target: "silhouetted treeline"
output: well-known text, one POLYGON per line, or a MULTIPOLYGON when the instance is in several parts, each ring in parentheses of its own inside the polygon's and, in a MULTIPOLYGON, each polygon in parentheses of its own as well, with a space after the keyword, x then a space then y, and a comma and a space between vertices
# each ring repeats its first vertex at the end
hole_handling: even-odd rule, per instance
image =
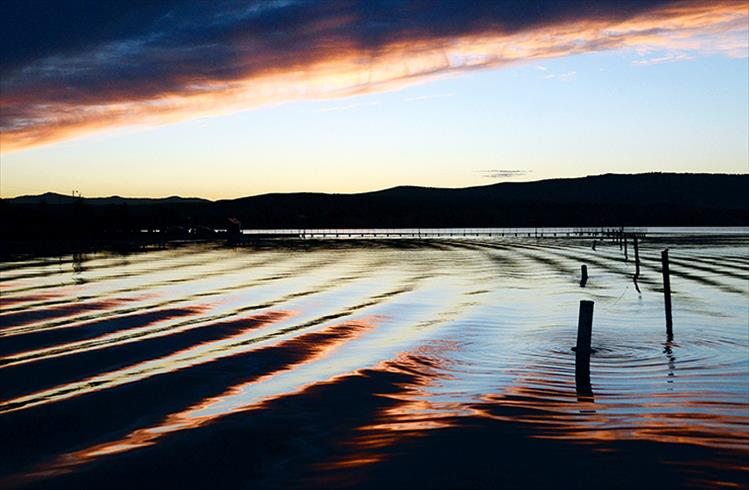
POLYGON ((634 175, 606 175, 569 179, 557 179, 523 183, 506 183, 458 189, 398 187, 381 191, 355 194, 296 193, 262 195, 229 200, 213 201, 172 197, 163 199, 130 199, 117 197, 88 199, 48 193, 40 196, 27 196, 0 201, 2 239, 22 238, 71 237, 79 238, 129 235, 143 229, 196 228, 226 228, 228 217, 238 218, 244 228, 446 227, 599 226, 733 226, 749 224, 749 175, 651 173, 634 175))

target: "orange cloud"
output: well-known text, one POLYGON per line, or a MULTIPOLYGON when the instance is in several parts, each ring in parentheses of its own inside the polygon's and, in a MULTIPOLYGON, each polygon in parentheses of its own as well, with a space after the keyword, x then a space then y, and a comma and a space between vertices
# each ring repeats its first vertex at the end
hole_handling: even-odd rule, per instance
MULTIPOLYGON (((234 43, 229 68, 219 67, 221 74, 203 73, 190 63, 167 69, 169 77, 162 87, 158 76, 139 75, 132 82, 119 75, 114 88, 87 77, 96 77, 96 61, 136 47, 119 45, 75 58, 48 59, 16 72, 0 96, 0 151, 7 152, 55 142, 107 129, 128 126, 155 126, 198 117, 222 115, 270 104, 301 100, 337 98, 372 92, 391 90, 439 77, 516 63, 602 50, 631 49, 643 56, 642 65, 666 58, 647 54, 668 51, 667 59, 685 59, 697 52, 721 53, 731 56, 746 56, 748 11, 744 1, 723 0, 715 2, 680 2, 636 13, 625 18, 594 16, 533 24, 526 28, 502 29, 485 26, 451 36, 427 32, 403 33, 375 46, 362 45, 360 39, 330 34, 352 20, 344 16, 332 15, 305 24, 305 35, 324 39, 315 50, 290 49, 264 58, 264 48, 255 37, 251 44, 242 32, 236 32, 222 42, 234 43), (80 83, 58 87, 46 74, 56 70, 68 73, 80 83)), ((166 52, 163 63, 170 62, 166 52)), ((107 76, 117 77, 116 71, 107 76)))

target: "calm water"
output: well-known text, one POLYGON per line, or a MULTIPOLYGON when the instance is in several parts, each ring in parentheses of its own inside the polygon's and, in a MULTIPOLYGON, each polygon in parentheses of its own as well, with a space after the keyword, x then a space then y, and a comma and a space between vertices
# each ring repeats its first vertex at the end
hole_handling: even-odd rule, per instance
POLYGON ((749 236, 726 233, 680 235, 677 230, 648 238, 641 245, 642 268, 638 294, 633 283, 634 263, 625 261, 618 245, 559 239, 490 239, 311 241, 238 247, 198 244, 120 255, 104 253, 18 260, 2 264, 0 280, 0 487, 99 488, 209 487, 294 488, 366 487, 457 488, 543 486, 576 488, 713 486, 743 487, 749 482, 749 236), (580 299, 595 300, 590 389, 576 379, 573 351, 580 299), (659 258, 664 247, 670 247, 674 312, 674 340, 666 340, 659 258), (591 277, 584 289, 577 284, 583 262, 591 277))

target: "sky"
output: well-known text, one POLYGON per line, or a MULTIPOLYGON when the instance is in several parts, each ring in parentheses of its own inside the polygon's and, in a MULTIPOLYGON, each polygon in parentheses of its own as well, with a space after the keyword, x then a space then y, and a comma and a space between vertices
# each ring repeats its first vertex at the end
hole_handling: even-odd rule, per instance
POLYGON ((0 25, 0 197, 75 190, 88 197, 115 195, 153 197, 176 195, 221 199, 272 192, 358 192, 402 185, 450 187, 606 173, 631 173, 655 171, 749 173, 749 6, 743 1, 498 1, 472 2, 419 0, 218 2, 183 3, 167 1, 119 2, 4 2, 0 25))

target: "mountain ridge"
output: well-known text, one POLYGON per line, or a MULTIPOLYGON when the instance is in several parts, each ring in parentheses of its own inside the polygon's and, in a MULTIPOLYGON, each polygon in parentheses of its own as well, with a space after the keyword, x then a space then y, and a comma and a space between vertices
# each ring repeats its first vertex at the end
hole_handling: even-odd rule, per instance
POLYGON ((192 196, 187 198, 176 194, 164 197, 123 197, 117 194, 108 196, 82 197, 73 196, 49 191, 41 194, 27 194, 10 198, 0 198, 0 201, 19 202, 32 202, 46 198, 59 199, 65 203, 82 199, 86 201, 104 203, 108 201, 139 202, 173 201, 194 202, 225 202, 272 196, 309 195, 340 196, 351 196, 374 195, 410 191, 468 191, 496 189, 502 187, 520 186, 544 184, 552 184, 593 179, 626 177, 661 176, 740 177, 749 179, 749 174, 694 172, 645 172, 632 174, 610 173, 591 175, 580 177, 557 177, 530 181, 512 182, 502 182, 462 187, 442 187, 411 185, 407 184, 368 191, 345 193, 309 191, 272 192, 229 198, 211 199, 192 196))
POLYGON ((306 192, 296 193, 273 193, 212 201, 207 199, 172 196, 165 198, 124 198, 120 196, 97 198, 82 198, 49 193, 36 196, 23 196, 0 200, 0 230, 4 237, 39 235, 123 233, 144 229, 164 229, 171 226, 225 228, 229 217, 239 219, 245 228, 340 228, 568 226, 670 226, 749 225, 749 174, 665 173, 606 174, 576 178, 550 179, 527 182, 504 182, 464 188, 445 188, 402 186, 360 193, 340 194, 306 192))

